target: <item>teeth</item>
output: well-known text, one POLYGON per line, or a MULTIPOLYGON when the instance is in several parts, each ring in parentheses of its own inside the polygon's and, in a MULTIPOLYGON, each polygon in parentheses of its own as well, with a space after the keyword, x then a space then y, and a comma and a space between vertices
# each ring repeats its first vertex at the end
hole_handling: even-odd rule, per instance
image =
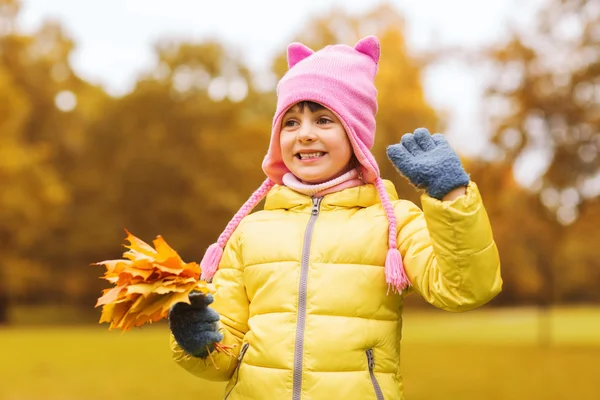
POLYGON ((308 159, 317 158, 322 156, 325 154, 322 152, 315 152, 313 153, 299 153, 300 160, 301 159, 308 159))

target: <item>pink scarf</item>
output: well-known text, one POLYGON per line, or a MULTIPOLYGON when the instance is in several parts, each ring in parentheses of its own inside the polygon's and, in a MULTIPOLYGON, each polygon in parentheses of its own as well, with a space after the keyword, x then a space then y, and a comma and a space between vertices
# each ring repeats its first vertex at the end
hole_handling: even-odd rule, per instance
POLYGON ((344 189, 362 185, 365 183, 359 178, 359 174, 356 168, 354 168, 343 174, 329 181, 318 184, 307 184, 302 182, 295 176, 291 173, 286 173, 282 178, 284 185, 300 193, 313 197, 321 197, 327 194, 343 190, 344 189))

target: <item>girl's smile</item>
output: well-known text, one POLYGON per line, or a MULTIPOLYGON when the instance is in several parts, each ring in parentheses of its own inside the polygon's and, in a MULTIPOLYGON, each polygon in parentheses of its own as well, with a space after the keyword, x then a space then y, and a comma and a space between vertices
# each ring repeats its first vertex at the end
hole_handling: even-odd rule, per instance
POLYGON ((316 151, 308 151, 306 152, 300 152, 295 155, 296 157, 302 161, 309 162, 313 161, 318 160, 328 154, 326 152, 316 151))

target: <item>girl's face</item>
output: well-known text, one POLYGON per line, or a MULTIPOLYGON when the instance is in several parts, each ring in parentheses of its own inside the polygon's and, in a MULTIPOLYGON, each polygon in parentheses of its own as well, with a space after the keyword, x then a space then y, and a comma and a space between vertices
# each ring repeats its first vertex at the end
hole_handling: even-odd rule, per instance
POLYGON ((293 175, 305 183, 314 184, 321 183, 336 178, 349 170, 353 152, 352 148, 344 128, 339 119, 330 110, 308 103, 300 103, 290 108, 283 117, 280 138, 280 144, 283 162, 293 175))

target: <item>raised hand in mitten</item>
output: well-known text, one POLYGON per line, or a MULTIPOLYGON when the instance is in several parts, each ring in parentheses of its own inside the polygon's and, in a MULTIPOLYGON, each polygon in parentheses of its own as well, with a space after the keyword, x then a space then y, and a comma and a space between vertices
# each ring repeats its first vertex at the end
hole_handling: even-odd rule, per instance
POLYGON ((470 179, 464 169, 458 156, 441 133, 431 135, 426 128, 417 128, 413 134, 404 134, 400 143, 392 145, 387 148, 387 156, 397 169, 415 186, 420 189, 424 189, 428 195, 439 200, 455 188, 468 185, 470 179))
POLYGON ((218 322, 220 318, 218 313, 208 306, 214 301, 212 294, 205 295, 199 292, 192 292, 189 296, 191 304, 183 303, 178 303, 173 306, 169 313, 169 327, 176 341, 185 352, 193 356, 205 359, 214 348, 214 344, 223 340, 223 335, 218 332, 218 322))

